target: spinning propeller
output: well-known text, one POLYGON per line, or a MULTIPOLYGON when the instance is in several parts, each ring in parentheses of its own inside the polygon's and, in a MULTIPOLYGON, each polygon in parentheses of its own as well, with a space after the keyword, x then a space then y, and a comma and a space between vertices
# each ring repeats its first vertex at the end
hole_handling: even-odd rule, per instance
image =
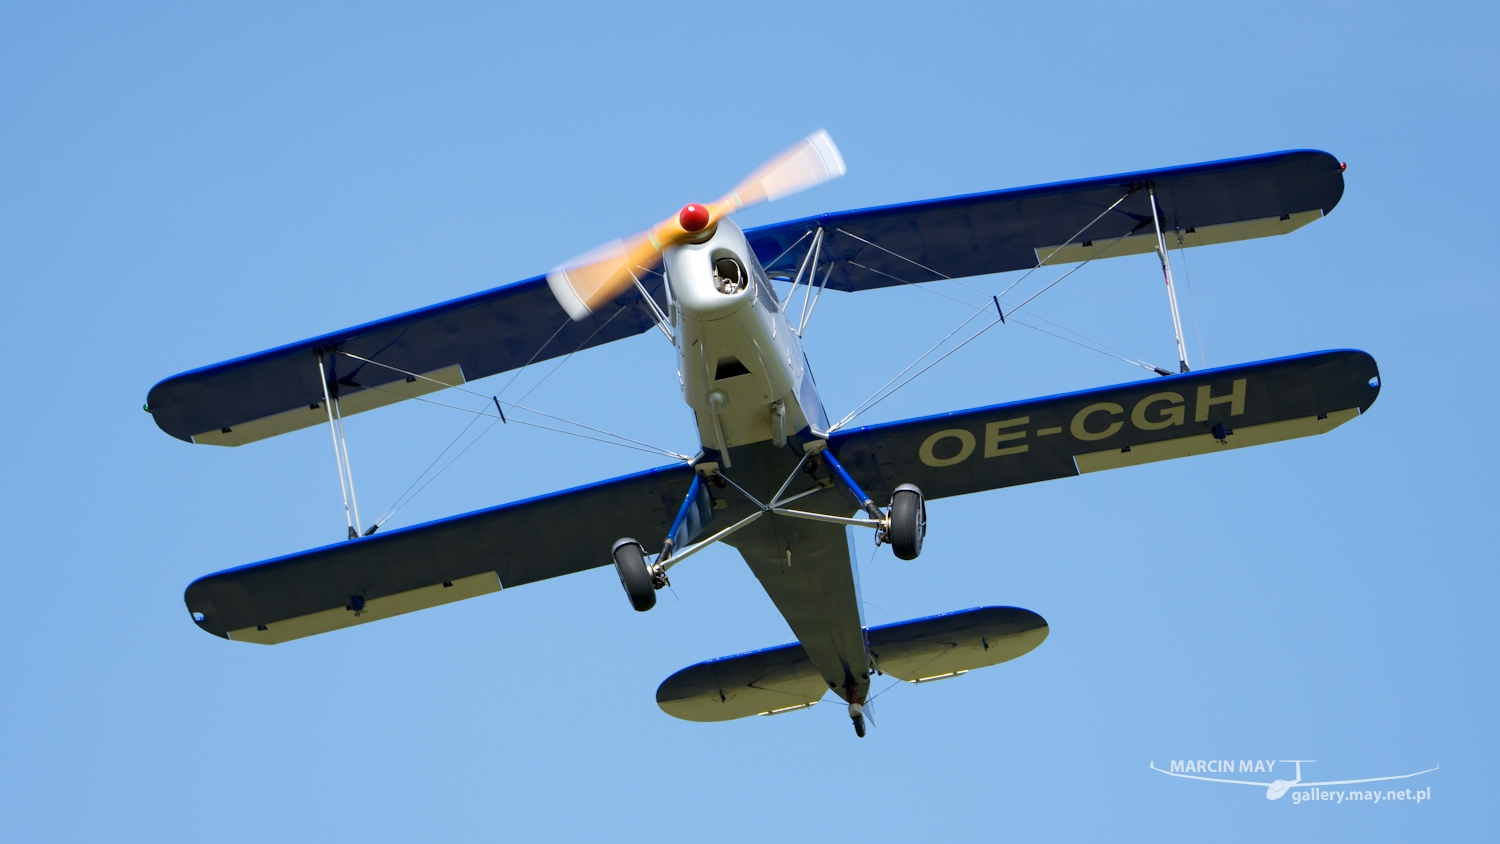
POLYGON ((819 130, 760 167, 721 199, 709 205, 690 204, 671 217, 643 233, 610 243, 563 265, 547 275, 550 288, 562 306, 574 320, 581 320, 629 287, 639 272, 653 268, 661 252, 675 245, 705 240, 712 235, 718 222, 739 209, 785 197, 844 174, 846 169, 841 155, 826 131, 819 130))

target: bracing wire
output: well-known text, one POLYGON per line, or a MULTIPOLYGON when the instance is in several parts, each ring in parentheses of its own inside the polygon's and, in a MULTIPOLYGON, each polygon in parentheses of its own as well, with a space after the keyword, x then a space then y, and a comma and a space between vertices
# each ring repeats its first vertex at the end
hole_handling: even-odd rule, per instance
MULTIPOLYGON (((1124 353, 1100 341, 1034 313, 1028 315, 1076 336, 1086 342, 1080 343, 1023 322, 1019 324, 1050 336, 1057 337, 1073 344, 1157 373, 1164 372, 1160 368, 1141 359, 1124 353)), ((851 260, 847 262, 851 265, 933 295, 970 307, 975 307, 974 303, 949 295, 926 284, 910 281, 858 263, 851 260)), ((942 279, 952 281, 981 295, 988 296, 985 292, 958 279, 952 279, 942 273, 840 228, 838 232, 867 244, 923 270, 938 276, 942 279)), ((1129 196, 1128 191, 1072 236, 1065 241, 1064 245, 1075 240, 1106 214, 1115 208, 1129 196)), ((999 300, 1028 276, 1040 268, 1063 247, 1058 246, 1033 268, 1029 270, 992 300, 999 300)), ((1105 252, 1116 244, 1111 243, 1054 282, 1042 291, 1048 289, 1105 252)), ((1021 306, 1011 308, 1011 313, 1017 312, 1021 306)), ((979 305, 981 310, 989 305, 979 305)), ((1029 303, 1030 299, 1022 305, 1029 303)))
MULTIPOLYGON (((439 384, 447 388, 452 389, 484 399, 487 403, 492 402, 558 422, 563 424, 570 425, 621 441, 632 444, 642 450, 682 459, 688 459, 688 455, 682 455, 670 450, 582 423, 522 405, 513 401, 499 401, 498 396, 488 395, 475 391, 459 385, 451 384, 426 376, 346 352, 339 351, 339 354, 379 366, 413 377, 439 384)), ((461 410, 468 410, 454 405, 448 405, 423 399, 413 396, 412 398, 425 401, 429 403, 461 410)), ((368 387, 368 389, 381 389, 376 387, 368 387)), ((467 411, 482 413, 484 411, 467 411)), ((406 398, 405 394, 397 394, 406 398)), ((496 415, 497 420, 502 418, 496 415)), ((508 418, 501 421, 510 421, 508 418)), ((534 425, 532 427, 544 427, 534 425)), ((552 375, 549 371, 548 376, 552 375)))
POLYGON ((831 430, 837 430, 868 408, 886 388, 899 379, 965 327, 982 313, 988 309, 988 304, 978 307, 971 315, 915 360, 880 387, 845 417, 833 426, 831 430))
POLYGON ((395 500, 391 506, 376 521, 373 528, 378 529, 403 506, 403 501, 432 469, 468 432, 481 417, 476 415, 472 417, 459 433, 428 465, 395 500))
POLYGON ((810 228, 799 238, 789 246, 773 260, 764 264, 763 267, 768 268, 772 267, 783 257, 814 232, 816 228, 810 228))
POLYGON ((1021 310, 1028 304, 1094 260, 1102 256, 1125 239, 1128 233, 1112 240, 1109 244, 1092 254, 1088 258, 1041 289, 1018 305, 1011 309, 1012 314, 1021 310))
MULTIPOLYGON (((493 422, 482 431, 452 458, 418 487, 417 483, 422 481, 424 475, 431 469, 431 464, 408 488, 409 496, 404 492, 374 526, 377 529, 423 492, 427 487, 450 467, 496 424, 500 421, 496 418, 493 422), (415 492, 411 491, 412 487, 416 487, 415 492)), ((483 415, 482 414, 474 416, 469 425, 465 427, 464 432, 483 415)), ((456 438, 443 452, 444 453, 460 440, 456 438)), ((438 458, 434 460, 432 466, 442 457, 441 453, 438 458)), ((463 431, 460 435, 461 439, 463 431)))
POLYGON ((1100 341, 1095 340, 1081 333, 1046 318, 1032 311, 1028 311, 1025 316, 1042 321, 1060 330, 1077 336, 1087 342, 1081 343, 1046 331, 1019 319, 1018 324, 1050 335, 1074 344, 1080 347, 1106 355, 1131 364, 1149 369, 1156 370, 1154 366, 1143 360, 1127 354, 1100 341))
POLYGON ((1022 282, 1054 256, 1066 245, 1079 237, 1092 226, 1120 204, 1135 191, 1131 190, 1127 192, 1072 236, 1065 240, 1034 267, 1008 286, 998 296, 1003 296, 1022 282))
POLYGON ((998 317, 983 328, 902 382, 856 413, 846 417, 830 430, 836 430, 876 406, 919 377, 997 325, 1004 324, 998 317))
POLYGON ((497 422, 505 422, 555 432, 574 437, 617 446, 654 455, 689 460, 689 456, 630 440, 623 442, 617 441, 629 439, 617 435, 580 425, 588 430, 598 431, 606 436, 619 438, 614 440, 590 436, 576 432, 511 417, 503 417, 485 410, 476 410, 433 400, 418 396, 407 396, 375 387, 370 389, 402 396, 420 402, 473 414, 479 417, 488 417, 497 422))
MULTIPOLYGON (((1005 319, 998 317, 979 331, 923 368, 913 375, 887 391, 891 384, 900 378, 959 332, 981 313, 990 307, 988 303, 980 306, 956 328, 920 356, 837 423, 830 430, 838 430, 883 401, 926 372, 998 324, 1004 324, 1005 319)), ((1080 333, 1037 316, 1036 317, 1094 344, 1093 347, 1078 342, 1022 321, 1017 323, 1039 332, 1107 355, 1160 374, 1165 371, 1141 359, 1134 359, 1080 333), (1109 352, 1102 351, 1109 348, 1109 352)), ((1128 233, 1115 239, 1091 255, 1081 263, 1066 272, 1010 310, 1012 318, 1033 301, 1094 260, 1102 256, 1124 240, 1128 233)), ((871 243, 878 248, 936 275, 941 274, 895 253, 871 243)), ((909 285, 940 295, 945 295, 921 285, 903 280, 885 273, 880 274, 909 285)), ((1124 200, 1128 193, 1108 208, 1081 230, 1080 234, 1124 200)), ((863 240, 839 228, 841 233, 863 240)), ((1006 292, 1014 288, 1019 281, 1006 288, 1006 292)), ((861 267, 872 272, 880 272, 867 267, 861 267)), ((994 299, 998 306, 999 296, 994 299)), ((1027 316, 1036 316, 1028 312, 1027 316)), ((1038 267, 1045 263, 1045 258, 1038 267)), ((971 303, 963 303, 972 307, 971 303)), ((1052 254, 1057 254, 1055 248, 1052 254)), ((944 296, 951 299, 955 297, 944 296)))
POLYGON ((1198 318, 1188 266, 1185 255, 1185 247, 1180 229, 1177 233, 1179 256, 1183 266, 1184 276, 1189 294, 1190 308, 1192 313, 1195 332, 1199 345, 1200 367, 1208 368, 1201 331, 1201 324, 1198 318))
MULTIPOLYGON (((498 423, 511 421, 501 414, 496 415, 422 398, 401 396, 474 414, 470 421, 415 479, 375 524, 376 530, 413 500, 498 423), (451 449, 458 444, 478 420, 488 415, 494 420, 431 477, 423 480, 451 449)), ((621 313, 621 308, 613 314, 570 353, 562 358, 551 370, 528 389, 517 402, 502 402, 509 406, 614 438, 609 440, 592 437, 575 432, 515 419, 518 424, 682 460, 691 459, 685 455, 525 407, 519 404, 554 374, 621 313)), ((493 396, 486 396, 461 386, 448 384, 426 376, 346 352, 340 354, 403 374, 410 378, 418 378, 484 398, 496 404, 498 410, 501 403, 499 397, 562 331, 567 325, 566 320, 538 349, 523 367, 493 396)))
MULTIPOLYGON (((420 397, 408 397, 403 395, 403 398, 410 398, 416 401, 474 414, 474 421, 486 417, 492 420, 490 424, 467 444, 440 469, 430 477, 404 500, 399 499, 376 524, 377 527, 382 525, 413 500, 429 485, 440 476, 496 425, 502 423, 502 418, 497 414, 481 410, 475 410, 420 397)), ((690 459, 688 456, 649 446, 630 445, 619 441, 590 436, 576 432, 519 419, 507 418, 506 422, 561 434, 659 456, 666 456, 685 461, 690 459)), ((369 388, 386 392, 380 388, 369 388)), ((430 471, 431 465, 423 472, 430 471)), ((419 474, 418 481, 423 478, 419 474)))
MULTIPOLYGON (((1012 317, 1010 321, 1037 332, 1051 336, 1082 348, 1102 354, 1108 357, 1126 362, 1160 375, 1170 373, 1146 361, 1136 360, 1119 353, 1113 354, 1102 349, 1096 348, 1030 324, 1022 320, 1012 317)), ((1029 312, 1026 316, 1036 316, 1029 312)), ((1066 331, 1071 329, 1062 328, 1066 331)))
MULTIPOLYGON (((455 437, 428 465, 397 498, 376 522, 373 528, 377 529, 382 526, 407 502, 403 501, 433 468, 468 432, 479 419, 479 416, 474 416, 469 421, 455 437)), ((536 359, 541 353, 562 331, 569 324, 569 320, 564 319, 544 343, 540 345, 528 361, 513 374, 511 379, 496 393, 496 397, 505 393, 506 391, 536 359)), ((490 429, 486 428, 476 439, 483 437, 490 429)), ((416 494, 420 494, 422 489, 418 489, 416 494)), ((422 484, 424 490, 427 484, 422 484)), ((412 494, 412 498, 417 496, 412 494)), ((438 474, 442 473, 441 469, 438 474)))

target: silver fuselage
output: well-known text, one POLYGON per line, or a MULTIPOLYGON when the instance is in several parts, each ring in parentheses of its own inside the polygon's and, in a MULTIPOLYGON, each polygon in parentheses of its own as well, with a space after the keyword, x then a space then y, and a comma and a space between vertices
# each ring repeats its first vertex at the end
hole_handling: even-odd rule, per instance
POLYGON ((809 429, 815 438, 827 437, 829 424, 798 337, 784 314, 764 271, 738 225, 725 218, 706 241, 669 248, 664 255, 670 302, 669 309, 678 356, 679 379, 685 402, 694 410, 701 444, 727 458, 728 448, 777 439, 809 429), (722 276, 716 280, 716 262, 732 257, 745 271, 744 285, 726 285, 722 276))

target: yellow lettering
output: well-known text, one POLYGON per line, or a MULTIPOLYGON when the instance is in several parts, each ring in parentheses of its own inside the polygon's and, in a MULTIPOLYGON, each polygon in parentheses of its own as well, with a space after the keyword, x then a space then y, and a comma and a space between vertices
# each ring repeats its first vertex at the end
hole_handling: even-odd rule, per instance
POLYGON ((1134 426, 1142 430, 1158 430, 1171 426, 1184 424, 1185 416, 1183 396, 1175 392, 1163 392, 1150 395, 1140 401, 1133 409, 1131 419, 1134 426), (1153 405, 1166 402, 1173 405, 1164 410, 1159 420, 1148 420, 1147 413, 1153 405))
POLYGON ((1027 434, 1026 430, 1002 432, 1002 429, 1029 424, 1029 416, 997 422, 992 422, 987 424, 984 456, 987 458, 1022 453, 1027 451, 1029 446, 1025 444, 1001 448, 1000 443, 1024 438, 1027 434))
POLYGON ((975 437, 968 431, 961 429, 948 429, 936 433, 927 438, 919 450, 919 457, 924 464, 933 467, 944 467, 954 465, 961 462, 971 455, 974 450, 976 443, 975 437), (934 448, 937 443, 949 438, 958 440, 960 445, 958 453, 952 457, 944 458, 939 458, 934 455, 934 448))
POLYGON ((1109 402, 1104 402, 1091 405, 1078 412, 1073 419, 1070 426, 1070 431, 1075 438, 1087 441, 1100 440, 1111 436, 1118 432, 1123 425, 1123 420, 1116 420, 1112 422, 1101 432, 1090 432, 1085 425, 1087 418, 1093 414, 1100 412, 1105 412, 1113 416, 1124 414, 1124 409, 1120 405, 1109 402))
POLYGON ((1203 422, 1208 420, 1210 408, 1215 405, 1227 403, 1230 405, 1230 416, 1241 415, 1244 411, 1246 387, 1246 379, 1234 379, 1231 393, 1223 396, 1212 396, 1210 385, 1198 386, 1195 409, 1195 421, 1203 422))

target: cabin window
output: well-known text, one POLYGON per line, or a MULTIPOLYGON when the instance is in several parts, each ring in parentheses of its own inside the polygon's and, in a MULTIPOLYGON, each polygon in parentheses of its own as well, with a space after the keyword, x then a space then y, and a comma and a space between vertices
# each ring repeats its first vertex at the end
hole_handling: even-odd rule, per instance
POLYGON ((714 281, 716 289, 720 292, 726 294, 734 294, 744 290, 748 282, 748 275, 743 266, 736 258, 729 256, 723 256, 714 261, 714 281))

